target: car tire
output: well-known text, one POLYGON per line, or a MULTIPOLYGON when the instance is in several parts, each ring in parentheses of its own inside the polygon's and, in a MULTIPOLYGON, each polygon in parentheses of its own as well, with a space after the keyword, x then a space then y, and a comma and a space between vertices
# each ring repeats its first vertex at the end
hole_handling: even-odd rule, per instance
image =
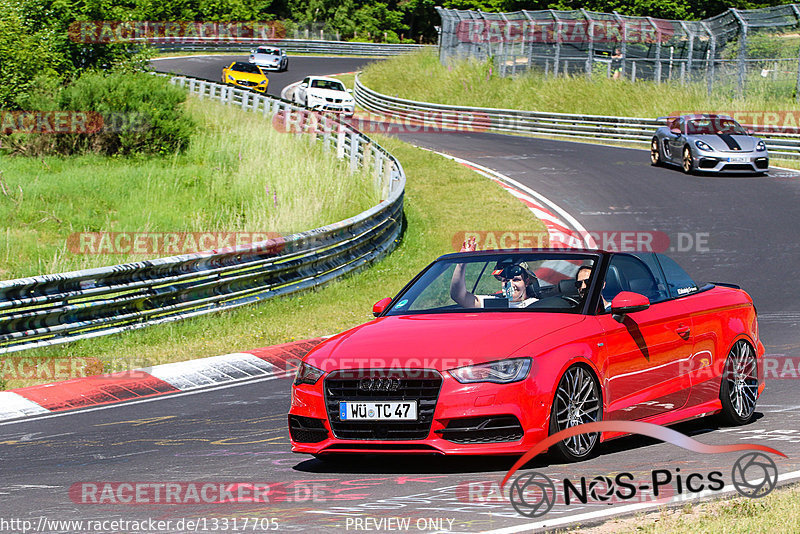
MULTIPOLYGON (((569 367, 560 380, 552 403, 549 430, 550 435, 570 427, 589 422, 601 421, 603 413, 602 404, 602 398, 598 383, 590 369, 582 364, 569 367)), ((599 433, 578 435, 559 442, 553 446, 554 451, 559 457, 568 462, 574 462, 591 458, 596 451, 600 440, 599 433)))
POLYGON ((663 159, 662 161, 658 140, 655 136, 651 141, 650 154, 650 160, 652 166, 659 166, 663 165, 663 159))
POLYGON ((682 167, 684 173, 689 174, 693 174, 695 170, 694 167, 694 163, 690 148, 688 145, 683 148, 683 154, 681 163, 682 167))
POLYGON ((757 360, 755 350, 746 340, 738 340, 731 349, 727 357, 721 378, 720 391, 720 400, 723 408, 718 417, 725 424, 731 426, 739 426, 751 422, 754 418, 758 392, 757 360))

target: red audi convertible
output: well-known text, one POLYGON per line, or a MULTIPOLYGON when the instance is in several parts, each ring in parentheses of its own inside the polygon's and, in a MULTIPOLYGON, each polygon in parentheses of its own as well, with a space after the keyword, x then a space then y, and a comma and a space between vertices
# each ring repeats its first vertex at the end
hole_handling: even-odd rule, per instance
MULTIPOLYGON (((326 340, 307 355, 296 372, 288 419, 293 451, 325 458, 338 453, 521 454, 549 435, 577 424, 602 420, 638 420, 664 425, 717 413, 728 424, 745 424, 753 419, 757 400, 764 387, 763 346, 759 339, 756 310, 748 293, 731 284, 698 284, 673 259, 658 253, 614 253, 594 250, 534 249, 525 251, 468 252, 441 256, 411 281, 394 299, 382 299, 373 308, 376 319, 326 340)), ((555 447, 564 460, 573 461, 590 457, 600 442, 618 435, 584 434, 562 441, 555 447)))

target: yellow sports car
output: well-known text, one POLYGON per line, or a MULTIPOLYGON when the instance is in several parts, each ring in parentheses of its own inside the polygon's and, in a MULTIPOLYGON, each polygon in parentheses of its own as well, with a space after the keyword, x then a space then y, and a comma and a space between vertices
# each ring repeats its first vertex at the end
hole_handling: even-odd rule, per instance
POLYGON ((234 85, 255 90, 262 93, 266 92, 269 81, 260 67, 254 64, 243 62, 232 62, 229 66, 222 69, 222 82, 228 84, 234 85))

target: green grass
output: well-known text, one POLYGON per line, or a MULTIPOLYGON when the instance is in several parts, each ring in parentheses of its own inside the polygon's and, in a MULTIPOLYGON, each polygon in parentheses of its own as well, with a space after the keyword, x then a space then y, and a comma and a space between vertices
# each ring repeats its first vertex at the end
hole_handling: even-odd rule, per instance
POLYGON ((770 80, 764 80, 755 87, 756 75, 753 79, 752 91, 746 100, 734 98, 726 86, 708 97, 705 83, 694 83, 683 86, 676 82, 659 84, 643 81, 612 80, 599 75, 588 80, 584 75, 565 77, 546 77, 540 72, 536 71, 515 77, 500 77, 489 63, 472 60, 464 60, 444 66, 440 64, 436 51, 424 50, 372 63, 365 67, 361 79, 364 84, 378 92, 398 97, 421 101, 469 106, 586 114, 644 117, 659 117, 678 111, 727 110, 733 111, 754 110, 800 110, 800 105, 791 97, 791 91, 774 94, 770 80))
POLYGON ((189 113, 200 126, 186 154, 157 158, 112 158, 96 155, 73 157, 4 157, 0 162, 0 279, 5 279, 109 265, 168 255, 164 253, 149 255, 118 254, 108 255, 73 253, 67 245, 69 235, 82 232, 269 232, 285 234, 306 230, 350 217, 376 204, 381 197, 368 173, 348 174, 346 164, 323 152, 320 144, 278 132, 262 115, 191 97, 187 103, 189 113))
POLYGON ((677 509, 665 509, 661 511, 608 522, 595 528, 573 530, 569 532, 602 533, 612 532, 623 533, 669 534, 674 533, 699 534, 734 533, 760 533, 769 534, 781 532, 800 532, 800 487, 796 484, 785 488, 777 489, 768 496, 758 499, 739 497, 730 500, 714 501, 698 504, 689 504, 677 509))
MULTIPOLYGON (((410 146, 394 139, 375 136, 377 140, 401 161, 408 176, 405 200, 406 231, 397 249, 371 268, 315 291, 190 320, 43 349, 33 349, 19 354, 33 358, 97 358, 104 362, 106 371, 138 367, 234 352, 338 332, 371 319, 371 305, 381 298, 394 295, 419 271, 439 255, 453 251, 453 237, 457 232, 507 229, 541 232, 545 228, 523 204, 514 200, 504 189, 467 168, 434 154, 410 146)), ((10 379, 5 387, 14 388, 32 384, 10 379)))

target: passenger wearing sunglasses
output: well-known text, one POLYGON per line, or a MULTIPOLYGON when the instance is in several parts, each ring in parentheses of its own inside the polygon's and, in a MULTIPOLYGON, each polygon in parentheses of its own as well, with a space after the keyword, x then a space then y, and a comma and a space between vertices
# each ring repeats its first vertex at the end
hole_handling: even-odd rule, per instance
MULTIPOLYGON (((514 263, 511 261, 498 263, 491 274, 501 283, 500 298, 506 299, 508 308, 523 308, 539 300, 532 294, 534 287, 538 287, 538 280, 533 273, 529 271, 526 262, 514 263)), ((454 270, 450 288, 450 294, 452 299, 461 306, 465 308, 482 308, 486 307, 484 303, 486 299, 499 299, 495 296, 483 295, 474 295, 466 290, 464 264, 457 264, 454 270)), ((471 238, 462 245, 461 252, 470 252, 476 250, 475 238, 471 238)))
MULTIPOLYGON (((576 277, 576 288, 581 299, 585 298, 587 294, 590 282, 590 278, 593 267, 588 265, 584 265, 579 268, 576 277)), ((611 307, 611 303, 601 296, 604 308, 607 312, 611 307)), ((605 287, 605 281, 602 286, 605 287)))

